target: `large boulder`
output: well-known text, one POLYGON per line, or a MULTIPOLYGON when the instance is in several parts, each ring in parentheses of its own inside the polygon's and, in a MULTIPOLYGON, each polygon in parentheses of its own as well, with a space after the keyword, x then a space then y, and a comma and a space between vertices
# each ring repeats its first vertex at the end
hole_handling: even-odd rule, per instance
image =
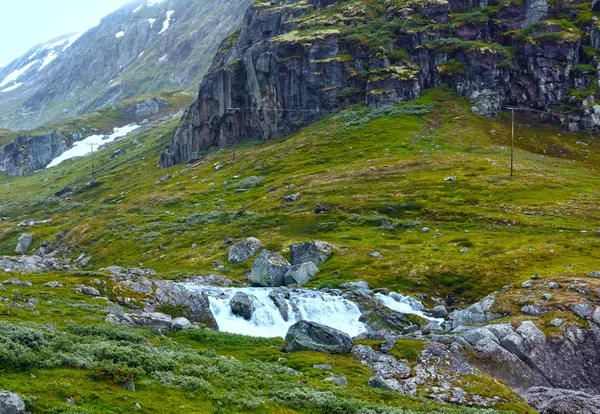
POLYGON ((295 284, 302 285, 306 283, 312 279, 319 271, 319 270, 315 264, 311 262, 307 262, 302 264, 291 267, 284 276, 284 285, 293 285, 295 284))
POLYGON ((20 255, 26 254, 26 253, 29 249, 33 240, 33 235, 24 233, 19 237, 17 246, 15 250, 16 254, 22 254, 20 255))
POLYGON ((295 244, 290 247, 291 261, 293 265, 299 265, 308 262, 313 262, 317 267, 321 265, 331 257, 333 253, 333 246, 326 242, 318 241, 295 244))
POLYGON ((600 413, 600 396, 596 395, 590 395, 582 392, 570 390, 541 387, 533 387, 526 392, 524 396, 527 403, 542 414, 596 414, 600 413))
POLYGON ((237 292, 234 296, 230 301, 230 306, 233 314, 239 316, 240 316, 249 321, 251 319, 254 312, 254 307, 252 299, 249 295, 243 292, 237 292))
POLYGON ((20 396, 10 391, 1 390, 0 393, 0 414, 25 414, 25 405, 23 401, 20 396))
POLYGON ((234 245, 229 248, 228 258, 228 262, 234 264, 243 262, 255 256, 261 249, 263 245, 261 241, 253 237, 250 237, 234 245))
POLYGON ((290 327, 285 338, 288 353, 307 350, 327 353, 332 354, 346 354, 351 352, 353 347, 353 342, 349 335, 334 328, 308 321, 299 321, 290 327))
POLYGON ((595 11, 600 11, 600 0, 593 0, 592 3, 592 10, 595 11))
POLYGON ((250 281, 256 285, 267 287, 274 286, 282 286, 284 283, 284 277, 285 275, 291 267, 290 263, 280 254, 267 250, 263 250, 255 261, 254 260, 250 277, 250 281))

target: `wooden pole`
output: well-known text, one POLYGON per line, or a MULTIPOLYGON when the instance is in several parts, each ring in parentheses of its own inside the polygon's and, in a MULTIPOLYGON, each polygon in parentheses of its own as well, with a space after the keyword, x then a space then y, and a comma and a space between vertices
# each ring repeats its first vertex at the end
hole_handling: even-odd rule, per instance
POLYGON ((511 145, 511 161, 510 176, 512 177, 514 174, 514 142, 515 122, 515 110, 516 109, 512 108, 512 124, 511 145))
MULTIPOLYGON (((94 164, 93 157, 91 159, 91 175, 92 181, 94 178, 94 164)), ((91 149, 91 153, 93 156, 94 147, 97 144, 91 143, 86 144, 89 145, 91 149)))

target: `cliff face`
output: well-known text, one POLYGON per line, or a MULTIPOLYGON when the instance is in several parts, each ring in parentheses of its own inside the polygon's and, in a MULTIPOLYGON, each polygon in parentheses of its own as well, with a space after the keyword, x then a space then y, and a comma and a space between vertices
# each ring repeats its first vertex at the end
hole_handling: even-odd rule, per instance
POLYGON ((80 35, 66 36, 35 47, 0 71, 0 126, 14 130, 32 129, 50 122, 79 115, 122 100, 147 93, 168 90, 185 90, 195 93, 202 78, 208 69, 221 42, 240 22, 251 0, 165 0, 158 2, 135 0, 107 16, 95 27, 80 35))
POLYGON ((200 92, 161 158, 160 164, 162 168, 197 158, 203 151, 247 139, 271 139, 289 134, 332 112, 351 104, 365 103, 375 108, 416 99, 424 89, 446 84, 472 101, 474 113, 494 117, 506 105, 516 105, 532 109, 560 111, 569 117, 552 116, 551 121, 563 123, 570 131, 600 126, 600 106, 595 103, 598 96, 600 30, 597 15, 589 2, 570 2, 550 5, 546 0, 499 2, 484 0, 286 0, 254 3, 245 15, 241 31, 234 33, 222 44, 211 69, 201 85, 200 92))

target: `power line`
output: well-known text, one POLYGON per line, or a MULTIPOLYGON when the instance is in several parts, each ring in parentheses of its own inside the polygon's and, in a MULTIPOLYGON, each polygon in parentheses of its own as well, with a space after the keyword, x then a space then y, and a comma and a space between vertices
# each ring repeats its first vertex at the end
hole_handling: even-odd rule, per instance
POLYGON ((287 109, 281 108, 249 107, 233 107, 226 110, 230 111, 253 110, 258 111, 262 111, 285 112, 297 112, 320 113, 334 113, 339 111, 336 109, 328 110, 316 109, 310 110, 312 109, 287 109))
POLYGON ((534 112, 546 114, 558 117, 566 118, 571 119, 577 121, 583 121, 584 119, 580 117, 578 117, 567 115, 560 113, 558 113, 542 110, 530 108, 520 107, 506 107, 502 109, 509 110, 515 110, 529 112, 534 112))

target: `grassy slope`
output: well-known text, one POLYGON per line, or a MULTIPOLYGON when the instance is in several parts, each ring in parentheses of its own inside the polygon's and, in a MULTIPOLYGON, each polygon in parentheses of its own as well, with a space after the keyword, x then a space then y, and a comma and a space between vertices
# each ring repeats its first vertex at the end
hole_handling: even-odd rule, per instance
MULTIPOLYGON (((117 144, 128 152, 122 157, 109 161, 107 150, 94 156, 100 171, 94 184, 79 191, 70 201, 59 204, 46 198, 65 185, 83 185, 89 178, 89 160, 76 160, 26 178, 7 178, 0 199, 17 203, 3 211, 11 220, 0 224, 0 254, 11 254, 22 230, 14 225, 27 218, 53 218, 53 223, 31 229, 36 236, 32 252, 44 239, 51 239, 63 229, 68 230, 66 241, 73 249, 74 257, 84 252, 94 257, 90 267, 145 264, 167 277, 215 272, 210 262, 227 258, 222 241, 227 237, 257 236, 271 249, 286 254, 290 243, 320 238, 336 245, 336 253, 311 284, 331 286, 347 280, 363 279, 378 287, 389 287, 409 292, 450 293, 465 300, 473 300, 509 283, 526 279, 533 274, 581 276, 600 266, 598 224, 598 141, 586 136, 563 133, 538 124, 533 119, 520 119, 517 126, 516 177, 508 177, 509 149, 505 147, 510 132, 508 118, 486 119, 470 114, 466 103, 445 92, 429 92, 420 102, 436 104, 432 115, 387 117, 372 121, 368 127, 343 128, 342 121, 327 119, 293 136, 266 144, 247 144, 238 151, 238 160, 232 163, 230 150, 213 154, 196 167, 179 166, 165 171, 156 168, 158 154, 176 126, 176 120, 117 144), (264 184, 245 193, 236 193, 233 185, 252 175, 265 176, 264 184), (295 203, 282 205, 283 196, 298 192, 303 193, 295 203), (154 183, 167 173, 175 176, 162 186, 154 183), (317 215, 312 212, 320 201, 329 212, 317 215), (389 220, 397 229, 382 230, 381 220, 389 220), (213 163, 222 161, 224 168, 216 172, 213 163), (378 250, 382 257, 375 259, 367 255, 378 250), (457 182, 443 181, 447 176, 457 176, 457 182), (426 226, 432 231, 425 233, 420 230, 426 226), (279 188, 267 193, 271 185, 279 188), (297 189, 285 189, 292 183, 297 189), (463 246, 470 250, 461 255, 463 246)), ((227 267, 226 276, 243 279, 251 263, 227 267)))

